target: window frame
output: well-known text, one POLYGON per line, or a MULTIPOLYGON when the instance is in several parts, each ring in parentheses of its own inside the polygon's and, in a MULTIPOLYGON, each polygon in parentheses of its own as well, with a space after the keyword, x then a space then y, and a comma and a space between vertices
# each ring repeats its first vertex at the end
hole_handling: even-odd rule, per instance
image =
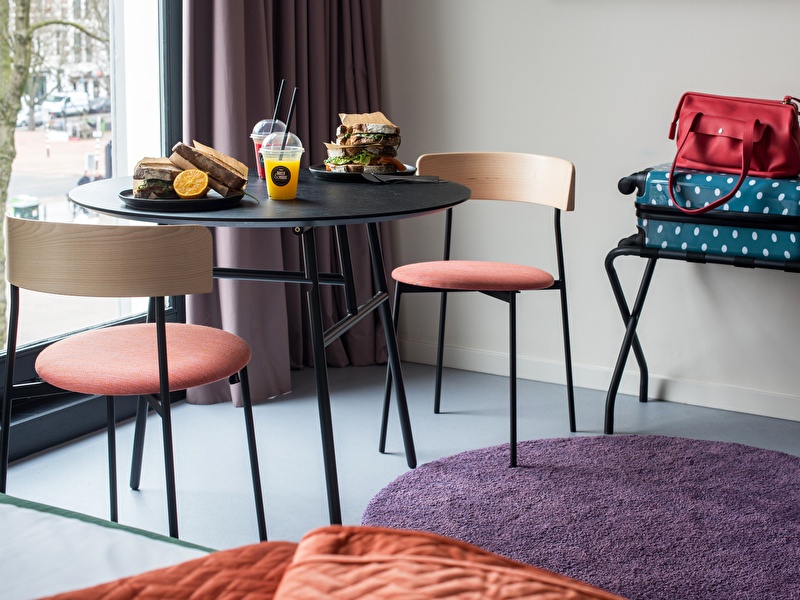
MULTIPOLYGON (((30 398, 15 401, 11 415, 9 460, 13 461, 106 428, 106 405, 103 397, 66 393, 56 395, 33 392, 30 398)), ((160 115, 160 143, 163 155, 169 154, 173 140, 182 138, 182 0, 158 0, 159 93, 160 115)), ((55 337, 21 346, 17 349, 16 381, 36 381, 34 364, 39 352, 48 345, 70 334, 55 337)), ((116 409, 117 421, 128 420, 136 415, 137 397, 118 398, 116 409)), ((186 315, 184 297, 171 297, 166 319, 184 323, 186 315)), ((147 321, 143 313, 115 320, 112 325, 147 321)), ((5 375, 7 350, 3 347, 0 356, 0 371, 5 375)), ((96 327, 109 326, 106 322, 96 327)), ((174 400, 181 399, 179 393, 174 400)))

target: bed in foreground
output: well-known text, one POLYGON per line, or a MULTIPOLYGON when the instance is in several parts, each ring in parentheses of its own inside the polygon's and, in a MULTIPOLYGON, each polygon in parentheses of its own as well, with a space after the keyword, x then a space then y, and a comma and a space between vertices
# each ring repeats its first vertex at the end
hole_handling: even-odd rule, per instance
POLYGON ((311 531, 300 542, 270 541, 217 552, 162 536, 0 494, 0 531, 4 532, 0 562, 0 598, 50 598, 54 600, 104 599, 125 600, 152 598, 227 600, 246 598, 264 600, 338 598, 509 598, 593 600, 620 600, 620 597, 568 578, 498 556, 465 543, 431 533, 360 526, 328 526, 311 531))
POLYGON ((90 586, 204 556, 213 550, 156 534, 38 503, 0 494, 0 529, 2 540, 0 547, 0 597, 7 600, 36 598, 67 590, 90 586))

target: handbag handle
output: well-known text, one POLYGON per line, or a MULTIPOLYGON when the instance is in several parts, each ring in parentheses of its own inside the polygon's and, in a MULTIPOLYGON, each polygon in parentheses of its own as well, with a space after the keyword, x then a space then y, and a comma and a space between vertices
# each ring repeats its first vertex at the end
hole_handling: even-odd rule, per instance
POLYGON ((742 132, 742 160, 741 169, 737 183, 731 191, 724 196, 704 206, 695 209, 691 209, 680 205, 676 200, 673 188, 674 176, 678 159, 690 133, 694 131, 702 113, 698 112, 692 114, 690 123, 683 133, 682 138, 679 142, 677 153, 670 170, 668 190, 674 206, 686 214, 700 214, 708 212, 724 204, 735 196, 743 183, 749 171, 752 158, 753 147, 756 129, 759 124, 758 119, 751 119, 746 122, 742 132))

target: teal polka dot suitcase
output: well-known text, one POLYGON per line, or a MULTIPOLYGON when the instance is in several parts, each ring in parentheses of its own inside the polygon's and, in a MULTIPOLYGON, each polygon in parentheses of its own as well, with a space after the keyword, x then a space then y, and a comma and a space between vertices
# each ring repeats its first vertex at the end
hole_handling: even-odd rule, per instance
MULTIPOLYGON (((775 179, 748 177, 734 197, 718 208, 699 215, 688 215, 675 208, 668 192, 670 165, 662 165, 631 176, 638 177, 636 204, 637 223, 643 243, 648 247, 707 254, 736 256, 778 261, 800 261, 800 177, 792 179, 775 179)), ((685 207, 696 208, 712 202, 732 190, 739 176, 729 174, 684 170, 676 170, 675 175, 675 200, 685 207)))

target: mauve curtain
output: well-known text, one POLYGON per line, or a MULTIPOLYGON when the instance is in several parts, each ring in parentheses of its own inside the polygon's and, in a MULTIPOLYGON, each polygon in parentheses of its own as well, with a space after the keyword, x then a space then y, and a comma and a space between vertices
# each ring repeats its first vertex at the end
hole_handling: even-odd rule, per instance
MULTIPOLYGON (((257 121, 271 116, 281 78, 285 81, 280 119, 285 120, 293 88, 298 88, 294 115, 290 129, 300 137, 306 149, 301 167, 321 163, 326 156, 324 143, 332 138, 341 112, 356 113, 379 111, 380 5, 379 0, 184 0, 184 142, 198 140, 255 167, 255 158, 249 134, 257 121)), ((255 402, 291 391, 290 369, 312 364, 305 285, 216 280, 214 293, 187 298, 187 313, 189 322, 213 325, 238 334, 251 345, 250 382, 255 402)), ((216 228, 214 232, 216 265, 249 268, 302 270, 301 239, 289 231, 270 229, 216 228)), ((333 366, 366 365, 386 362, 385 342, 377 311, 327 348, 328 363, 333 366)), ((362 225, 348 229, 359 300, 363 301, 374 293, 366 234, 362 225)), ((317 228, 319 271, 339 271, 333 229, 317 228)), ((204 404, 231 400, 231 388, 225 381, 189 391, 188 402, 204 404)), ((323 316, 327 327, 346 313, 340 288, 322 286, 323 316)), ((241 405, 238 386, 233 387, 233 403, 241 405)), ((387 266, 392 263, 387 242, 384 248, 387 266)), ((386 241, 388 230, 382 226, 381 234, 386 241)))

